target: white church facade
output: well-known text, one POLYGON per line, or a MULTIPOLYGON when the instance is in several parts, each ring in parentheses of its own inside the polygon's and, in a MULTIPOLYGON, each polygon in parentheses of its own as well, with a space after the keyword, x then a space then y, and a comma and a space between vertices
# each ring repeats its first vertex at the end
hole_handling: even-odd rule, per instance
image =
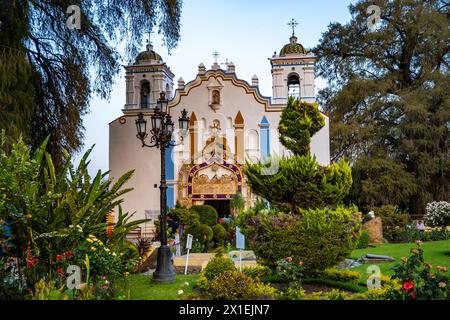
MULTIPOLYGON (((148 122, 161 92, 165 93, 169 101, 169 109, 175 123, 182 110, 187 109, 190 120, 189 130, 181 144, 166 150, 167 204, 169 208, 178 203, 185 206, 208 204, 218 209, 220 215, 227 215, 227 206, 236 193, 241 193, 248 207, 256 200, 247 184, 242 169, 247 161, 260 161, 270 157, 289 155, 279 142, 277 129, 281 114, 289 96, 293 95, 307 102, 315 102, 315 68, 316 58, 313 53, 308 53, 293 34, 288 44, 270 58, 273 90, 272 97, 261 96, 256 75, 249 82, 238 78, 234 63, 228 63, 224 71, 216 61, 208 70, 202 63, 198 67, 197 77, 187 83, 180 77, 175 90, 173 82, 175 75, 150 45, 138 55, 135 62, 126 66, 126 100, 122 116, 109 123, 109 158, 110 178, 117 179, 126 172, 134 169, 135 173, 127 186, 135 189, 124 195, 123 211, 136 212, 133 219, 158 218, 160 203, 160 150, 155 148, 143 148, 141 142, 136 136, 135 121, 139 113, 143 113, 148 122)), ((325 126, 312 137, 311 150, 320 164, 328 165, 330 160, 329 131, 329 118, 325 115, 325 126)), ((141 227, 143 233, 150 233, 153 227, 153 221, 141 227)))

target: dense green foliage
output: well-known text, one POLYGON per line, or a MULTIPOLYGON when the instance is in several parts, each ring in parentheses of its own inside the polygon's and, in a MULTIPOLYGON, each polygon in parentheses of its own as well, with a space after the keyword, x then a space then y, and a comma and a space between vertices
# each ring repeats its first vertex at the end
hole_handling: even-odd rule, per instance
POLYGON ((242 230, 246 236, 248 245, 255 253, 259 263, 275 269, 276 262, 287 257, 292 257, 295 262, 303 261, 307 273, 316 270, 323 270, 336 264, 349 255, 356 246, 361 226, 361 217, 355 208, 338 208, 334 210, 317 209, 301 210, 299 217, 285 214, 272 214, 256 213, 243 215, 240 221, 242 230))
POLYGON ((299 155, 278 160, 272 159, 272 161, 278 161, 279 168, 276 173, 269 175, 263 175, 264 165, 257 163, 254 164, 248 163, 244 169, 248 183, 254 193, 279 206, 285 207, 290 209, 292 213, 297 213, 300 208, 304 209, 313 208, 322 208, 326 206, 332 206, 340 203, 348 193, 352 184, 351 170, 346 161, 341 161, 334 163, 327 167, 322 166, 317 163, 316 159, 309 154, 303 156, 299 155))
POLYGON ((307 103, 291 97, 282 113, 279 125, 280 141, 295 155, 279 159, 272 156, 269 170, 266 163, 247 163, 244 170, 249 185, 254 193, 269 201, 273 205, 289 210, 294 214, 298 213, 299 209, 318 208, 340 204, 349 191, 352 183, 351 170, 346 161, 340 161, 327 166, 321 166, 310 152, 310 143, 312 135, 324 126, 324 116, 319 112, 317 104, 307 103))
POLYGON ((227 257, 223 257, 222 255, 216 255, 214 258, 209 261, 203 272, 204 275, 207 280, 211 280, 223 274, 228 271, 236 271, 236 268, 234 263, 231 259, 227 257))
POLYGON ((375 216, 381 218, 382 222, 383 237, 390 242, 397 242, 399 234, 405 231, 407 225, 410 221, 409 215, 400 211, 396 206, 386 205, 375 209, 374 208, 375 216))
POLYGON ((113 2, 102 0, 51 0, 47 1, 27 0, 0 0, 0 44, 0 128, 6 128, 9 146, 22 134, 26 142, 32 145, 34 149, 38 148, 45 137, 52 134, 46 149, 51 153, 56 168, 62 168, 64 160, 63 148, 71 154, 81 148, 83 136, 83 127, 82 118, 88 111, 89 100, 94 94, 104 98, 108 97, 115 77, 119 72, 123 62, 135 57, 142 44, 143 35, 155 29, 159 30, 168 49, 175 48, 180 37, 180 29, 181 1, 139 0, 135 1, 119 0, 113 2), (67 26, 76 19, 73 10, 68 10, 71 5, 78 5, 80 12, 80 29, 70 30, 67 26), (119 54, 119 40, 126 40, 125 56, 119 54))
POLYGON ((218 223, 218 214, 216 210, 216 209, 211 206, 207 205, 196 205, 198 206, 193 206, 189 209, 199 214, 200 223, 212 226, 218 223))
POLYGON ((369 233, 367 230, 363 230, 360 235, 358 240, 357 247, 355 248, 359 249, 363 249, 368 247, 369 245, 370 238, 369 233))
POLYGON ((275 293, 275 289, 268 285, 262 283, 239 271, 228 271, 206 282, 205 289, 208 298, 214 300, 255 300, 262 299, 266 300, 270 299, 274 299, 275 293))
POLYGON ((212 227, 213 233, 213 239, 217 244, 221 244, 225 240, 227 236, 227 232, 225 228, 220 224, 217 224, 212 227))
POLYGON ((319 58, 318 75, 328 80, 328 86, 319 93, 319 103, 330 117, 332 160, 346 158, 354 164, 353 178, 354 182, 350 198, 361 209, 388 204, 396 205, 412 214, 423 214, 427 203, 434 200, 448 200, 450 196, 450 126, 450 75, 448 71, 450 59, 448 41, 450 35, 448 9, 448 4, 440 0, 421 1, 411 0, 382 0, 375 3, 381 10, 381 19, 375 28, 369 29, 367 8, 375 2, 367 0, 360 0, 350 6, 351 19, 347 24, 331 23, 314 51, 319 58))
POLYGON ((313 104, 289 97, 289 99, 286 107, 282 113, 278 128, 280 135, 280 141, 286 148, 290 150, 296 155, 305 155, 309 153, 310 147, 311 137, 321 129, 326 124, 323 115, 319 112, 318 104, 314 103, 313 104))
POLYGON ((20 280, 11 274, 11 264, 0 281, 13 281, 16 290, 24 292, 8 292, 8 298, 14 298, 14 294, 25 294, 25 290, 34 290, 38 280, 56 281, 58 288, 64 283, 66 267, 71 264, 81 266, 85 274, 89 270, 83 281, 98 281, 101 276, 119 277, 124 272, 134 271, 137 265, 138 253, 125 240, 125 234, 144 221, 140 220, 129 222, 131 216, 120 209, 121 195, 131 190, 122 188, 134 172, 128 172, 114 183, 104 178, 106 174, 99 171, 93 179, 89 176, 87 167, 90 150, 85 154, 75 169, 67 155, 65 168, 59 172, 55 170, 50 154, 45 151, 47 139, 33 155, 23 141, 13 144, 10 151, 4 150, 5 140, 3 136, 0 152, 0 231, 8 228, 9 232, 0 232, 0 242, 3 246, 2 262, 11 257, 16 259, 15 267, 21 276, 20 280), (112 232, 107 232, 107 216, 118 208, 117 219, 112 232))

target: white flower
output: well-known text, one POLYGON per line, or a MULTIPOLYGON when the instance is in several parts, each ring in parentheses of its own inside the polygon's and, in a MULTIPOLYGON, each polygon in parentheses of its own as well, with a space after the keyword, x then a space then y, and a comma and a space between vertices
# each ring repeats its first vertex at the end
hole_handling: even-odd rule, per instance
POLYGON ((116 253, 114 252, 111 254, 114 256, 116 256, 116 253))
POLYGON ((179 291, 178 289, 178 295, 180 295, 184 293, 184 291, 180 289, 179 291))
POLYGON ((189 282, 184 282, 184 285, 189 286, 189 282))

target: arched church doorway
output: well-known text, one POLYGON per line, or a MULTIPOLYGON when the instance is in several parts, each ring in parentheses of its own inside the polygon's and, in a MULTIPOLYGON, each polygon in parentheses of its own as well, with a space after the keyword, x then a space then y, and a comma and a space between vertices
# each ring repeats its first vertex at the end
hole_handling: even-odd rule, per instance
POLYGON ((206 200, 203 204, 208 205, 216 209, 219 219, 222 218, 228 217, 231 215, 231 211, 230 200, 226 199, 228 200, 206 200))

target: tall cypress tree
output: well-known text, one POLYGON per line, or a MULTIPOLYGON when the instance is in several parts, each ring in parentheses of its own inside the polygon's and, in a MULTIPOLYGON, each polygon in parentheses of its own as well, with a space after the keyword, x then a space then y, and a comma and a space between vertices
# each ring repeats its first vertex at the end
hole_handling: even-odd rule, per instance
POLYGON ((450 122, 449 29, 448 1, 390 0, 374 1, 381 8, 381 19, 374 29, 369 27, 367 10, 373 1, 362 0, 349 7, 352 18, 347 24, 331 23, 314 52, 319 56, 318 74, 327 79, 330 85, 319 93, 319 102, 330 116, 333 159, 348 158, 354 164, 352 198, 361 208, 388 203, 398 205, 413 214, 423 214, 426 203, 433 200, 448 200, 450 196, 450 122))

